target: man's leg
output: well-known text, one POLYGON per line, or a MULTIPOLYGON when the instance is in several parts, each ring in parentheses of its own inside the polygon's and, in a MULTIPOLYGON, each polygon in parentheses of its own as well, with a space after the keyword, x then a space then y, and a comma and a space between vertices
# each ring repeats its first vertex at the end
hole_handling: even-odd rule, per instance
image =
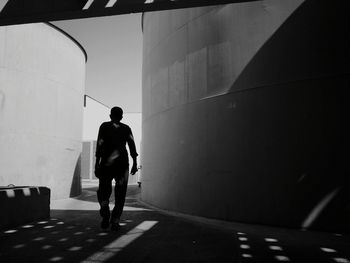
POLYGON ((129 166, 122 168, 117 176, 115 187, 115 205, 112 212, 111 221, 113 227, 113 224, 118 224, 122 213, 123 211, 127 189, 129 172, 129 166), (121 179, 118 178, 123 178, 121 179))
POLYGON ((102 176, 99 180, 99 187, 97 191, 97 195, 98 201, 100 205, 100 214, 103 220, 102 219, 101 226, 103 228, 108 228, 109 224, 110 213, 109 206, 109 199, 112 192, 112 179, 107 176, 102 176))

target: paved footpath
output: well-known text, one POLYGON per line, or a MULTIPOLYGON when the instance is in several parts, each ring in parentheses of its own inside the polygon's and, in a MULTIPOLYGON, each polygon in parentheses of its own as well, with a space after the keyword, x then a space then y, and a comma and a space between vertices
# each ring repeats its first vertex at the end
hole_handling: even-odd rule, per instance
POLYGON ((96 186, 90 185, 84 187, 82 195, 78 198, 52 201, 51 206, 51 218, 46 221, 33 222, 13 229, 8 229, 0 231, 0 262, 116 262, 120 263, 129 262, 155 262, 159 263, 174 262, 302 262, 331 262, 350 263, 350 236, 331 233, 323 233, 285 229, 243 224, 229 223, 176 215, 162 212, 144 205, 138 200, 139 190, 138 186, 129 186, 127 198, 122 220, 122 227, 118 232, 103 231, 99 227, 100 219, 98 213, 98 204, 96 200, 96 186))

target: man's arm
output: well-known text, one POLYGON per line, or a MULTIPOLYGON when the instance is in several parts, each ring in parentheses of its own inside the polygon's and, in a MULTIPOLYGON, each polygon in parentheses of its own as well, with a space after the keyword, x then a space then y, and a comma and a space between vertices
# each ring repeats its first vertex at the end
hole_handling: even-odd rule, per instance
POLYGON ((130 151, 130 154, 133 160, 133 164, 130 172, 133 176, 137 171, 137 158, 138 154, 136 150, 136 146, 135 144, 133 135, 131 130, 129 127, 129 133, 127 139, 128 146, 130 151))

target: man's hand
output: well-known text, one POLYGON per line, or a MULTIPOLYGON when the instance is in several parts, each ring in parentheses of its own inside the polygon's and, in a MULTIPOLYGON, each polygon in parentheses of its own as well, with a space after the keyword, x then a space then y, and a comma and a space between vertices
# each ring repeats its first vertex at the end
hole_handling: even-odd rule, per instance
POLYGON ((138 165, 134 162, 130 172, 131 175, 133 175, 138 171, 137 166, 138 165))
POLYGON ((100 178, 101 172, 101 168, 100 163, 101 159, 100 156, 96 155, 95 169, 94 172, 96 177, 99 178, 100 178))
POLYGON ((95 167, 95 168, 94 172, 96 177, 99 178, 100 178, 100 176, 101 172, 100 174, 101 170, 100 165, 96 164, 95 167))

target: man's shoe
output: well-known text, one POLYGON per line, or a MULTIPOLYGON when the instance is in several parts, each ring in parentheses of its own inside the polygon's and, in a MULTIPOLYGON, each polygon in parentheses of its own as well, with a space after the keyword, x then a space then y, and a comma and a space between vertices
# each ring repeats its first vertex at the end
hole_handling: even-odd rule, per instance
POLYGON ((108 218, 103 218, 101 222, 101 228, 103 229, 107 229, 109 226, 109 222, 108 218))
POLYGON ((116 231, 119 230, 120 227, 119 222, 121 220, 117 219, 111 218, 110 225, 111 225, 111 229, 112 231, 116 231))
POLYGON ((111 230, 113 231, 115 231, 119 230, 120 227, 119 223, 111 223, 111 230))

